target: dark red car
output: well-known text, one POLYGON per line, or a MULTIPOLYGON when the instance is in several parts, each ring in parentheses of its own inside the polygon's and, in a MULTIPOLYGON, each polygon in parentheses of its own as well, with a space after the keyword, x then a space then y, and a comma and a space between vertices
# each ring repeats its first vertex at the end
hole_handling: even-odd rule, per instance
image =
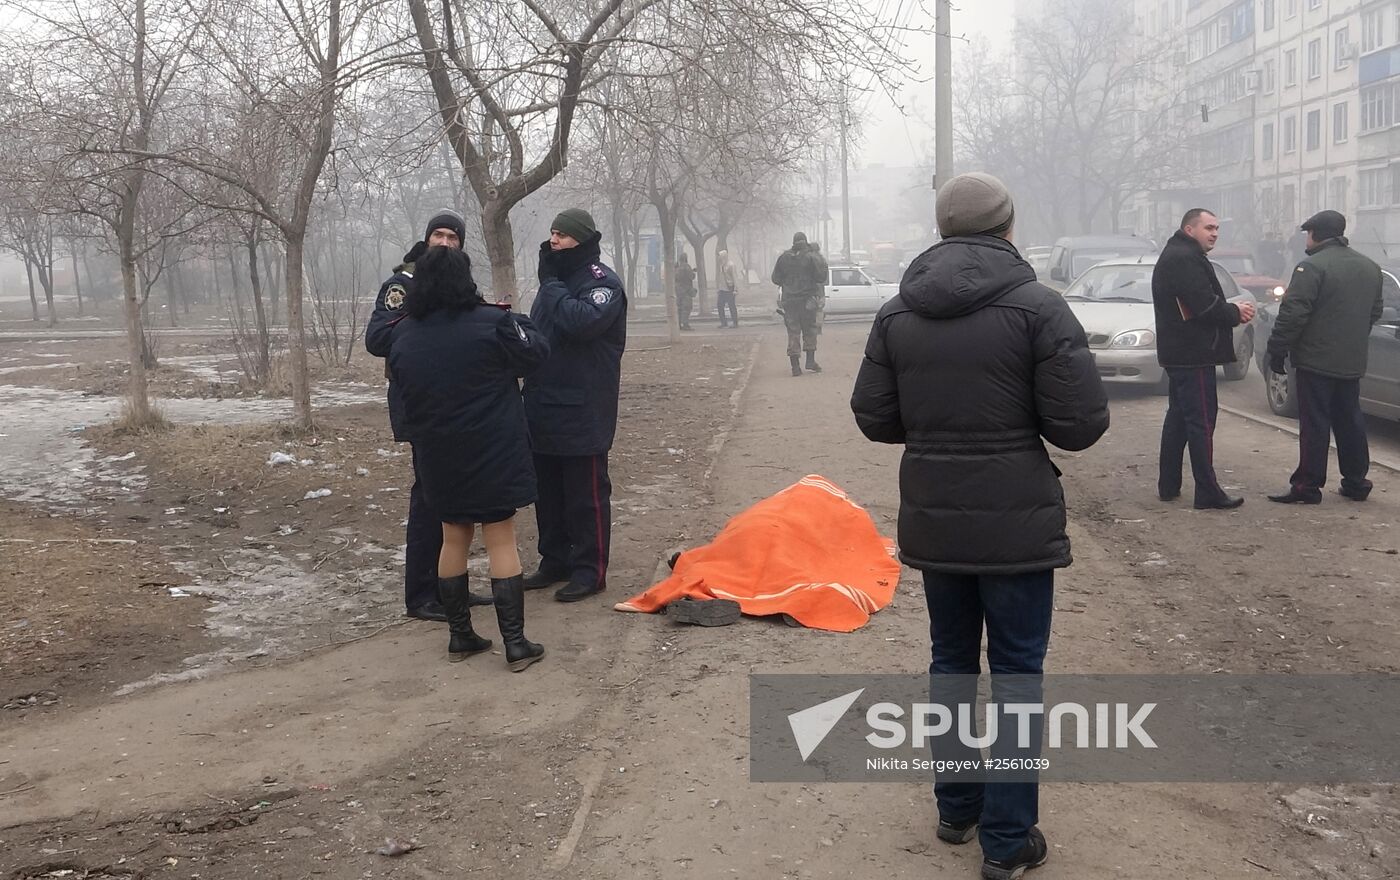
POLYGON ((1281 301, 1286 288, 1282 280, 1261 274, 1257 271, 1253 257, 1248 251, 1225 248, 1218 248, 1210 252, 1210 258, 1228 271, 1235 279, 1239 286, 1251 292, 1261 304, 1281 301))

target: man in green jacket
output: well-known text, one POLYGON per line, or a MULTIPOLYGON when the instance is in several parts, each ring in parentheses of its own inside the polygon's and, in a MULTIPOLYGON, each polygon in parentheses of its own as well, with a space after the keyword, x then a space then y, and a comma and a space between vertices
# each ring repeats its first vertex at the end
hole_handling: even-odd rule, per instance
POLYGON ((1372 326, 1381 318, 1383 305, 1381 271, 1375 262, 1350 248, 1344 235, 1346 221, 1342 214, 1327 209, 1308 219, 1300 228, 1307 233, 1306 258, 1294 269, 1267 347, 1270 370, 1286 375, 1288 359, 1295 369, 1294 393, 1298 401, 1300 462, 1287 493, 1267 496, 1273 502, 1319 504, 1326 474, 1330 435, 1335 437, 1342 480, 1338 493, 1354 501, 1365 501, 1373 486, 1367 478, 1369 453, 1364 420, 1359 403, 1359 384, 1367 369, 1368 341, 1372 326))

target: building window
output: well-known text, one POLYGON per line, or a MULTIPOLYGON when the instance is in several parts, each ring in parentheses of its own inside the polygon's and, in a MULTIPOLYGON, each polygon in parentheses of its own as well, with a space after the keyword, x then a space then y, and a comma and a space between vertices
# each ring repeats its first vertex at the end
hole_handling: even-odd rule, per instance
POLYGON ((1276 87, 1277 73, 1275 60, 1269 59, 1264 62, 1263 71, 1263 90, 1264 94, 1274 94, 1276 87))
POLYGON ((1272 160, 1274 157, 1274 145, 1275 141, 1274 132, 1274 125, 1271 121, 1263 125, 1261 134, 1262 150, 1261 156, 1263 160, 1272 160))
POLYGON ((1343 70, 1349 66, 1351 50, 1349 36, 1349 27, 1341 27, 1334 33, 1334 69, 1343 70))
POLYGON ((1322 210, 1321 197, 1321 187, 1319 179, 1313 179, 1305 182, 1305 199, 1306 207, 1305 212, 1308 216, 1314 214, 1322 210))
POLYGON ((1328 191, 1328 208, 1343 213, 1347 211, 1346 199, 1347 200, 1348 179, 1343 176, 1334 176, 1329 180, 1328 191))
POLYGON ((1284 54, 1284 83, 1285 87, 1292 87, 1297 85, 1297 49, 1287 49, 1284 54))
POLYGON ((1391 178, 1390 181, 1391 204, 1400 204, 1400 163, 1390 165, 1391 178))
POLYGON ((1365 133, 1387 128, 1394 124, 1397 118, 1396 111, 1400 101, 1400 82, 1393 81, 1363 88, 1360 93, 1360 132, 1365 133))
POLYGON ((1321 8, 1321 0, 1308 0, 1308 8, 1311 10, 1315 10, 1321 8))
POLYGON ((1361 53, 1368 53, 1383 47, 1385 43, 1385 12, 1381 8, 1361 13, 1361 53))
POLYGON ((1320 77, 1322 72, 1322 42, 1320 38, 1309 41, 1307 48, 1307 75, 1310 80, 1315 79, 1320 77))
POLYGON ((1263 24, 1263 30, 1267 31, 1272 30, 1275 26, 1276 5, 1277 0, 1263 0, 1263 8, 1262 12, 1263 24))
POLYGON ((1306 150, 1311 151, 1319 149, 1321 142, 1321 109, 1308 111, 1306 118, 1306 128, 1305 135, 1306 150))
POLYGON ((1285 18, 1295 18, 1298 13, 1298 0, 1285 0, 1285 18))
POLYGON ((1295 116, 1289 115, 1284 121, 1282 132, 1282 143, 1281 148, 1282 152, 1286 154, 1295 152, 1297 148, 1297 121, 1295 116))
MULTIPOLYGON (((1389 200, 1387 189, 1388 178, 1393 169, 1381 168, 1375 169, 1360 170, 1358 177, 1358 209, 1379 208, 1386 206, 1389 200)), ((1400 168, 1399 164, 1392 168, 1400 168)))
POLYGON ((1279 203, 1281 215, 1286 218, 1291 218, 1296 216, 1296 186, 1290 183, 1282 186, 1281 191, 1280 203, 1279 203))
POLYGON ((1333 139, 1336 144, 1345 143, 1349 136, 1348 128, 1349 118, 1349 104, 1345 102, 1334 104, 1333 131, 1333 139))

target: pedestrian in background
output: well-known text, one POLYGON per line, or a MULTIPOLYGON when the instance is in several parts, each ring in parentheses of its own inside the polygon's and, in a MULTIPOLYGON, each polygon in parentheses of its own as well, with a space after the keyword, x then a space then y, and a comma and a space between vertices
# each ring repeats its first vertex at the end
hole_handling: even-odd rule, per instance
POLYGON ((692 329, 689 320, 693 309, 696 292, 696 272, 689 264, 687 254, 681 253, 675 265, 677 306, 679 329, 687 331, 692 329))
MULTIPOLYGON (((446 621, 446 613, 439 597, 437 564, 442 544, 442 532, 438 521, 430 512, 424 499, 415 455, 413 462, 414 479, 410 490, 405 539, 405 603, 407 616, 430 621, 446 621)), ((403 261, 382 284, 377 295, 374 310, 366 326, 366 347, 371 355, 388 359, 392 327, 403 315, 404 302, 415 271, 415 262, 432 246, 462 248, 465 236, 465 220, 453 210, 442 210, 430 219, 423 237, 405 255, 403 261)), ((391 429, 395 441, 406 442, 402 431, 402 398, 385 361, 385 378, 390 379, 387 396, 391 429)), ((470 593, 470 602, 475 605, 489 605, 493 600, 486 594, 470 593)))
POLYGON ((611 518, 608 455, 616 434, 621 368, 627 333, 627 296, 617 273, 601 261, 600 234, 589 212, 573 207, 560 213, 553 221, 550 239, 541 244, 538 271, 540 285, 530 316, 549 341, 552 353, 548 363, 525 383, 525 403, 540 491, 535 508, 538 527, 539 568, 525 579, 526 590, 564 584, 554 595, 560 602, 575 602, 604 591, 610 552, 611 518))
POLYGON ((1289 358, 1294 368, 1293 391, 1299 407, 1299 465, 1290 478, 1290 490, 1268 498, 1273 502, 1319 504, 1326 477, 1330 435, 1335 437, 1341 482, 1338 494, 1355 501, 1366 501, 1373 486, 1367 475, 1370 463, 1365 421, 1360 406, 1360 380, 1366 373, 1370 331, 1383 314, 1382 273, 1377 263, 1349 247, 1344 215, 1327 209, 1306 220, 1300 228, 1307 234, 1307 254, 1291 275, 1267 348, 1270 370, 1285 375, 1289 358))
POLYGON ((1234 509, 1242 505, 1245 499, 1229 497, 1219 483, 1213 464, 1213 438, 1218 410, 1216 366, 1236 362, 1233 328, 1254 319, 1253 303, 1229 304, 1208 255, 1219 238, 1219 222, 1215 214, 1197 207, 1185 213, 1179 230, 1168 240, 1155 264, 1152 281, 1158 361, 1167 373, 1169 388, 1168 407, 1162 430, 1159 459, 1158 495, 1163 502, 1177 499, 1181 491, 1184 452, 1188 449, 1195 483, 1194 502, 1195 509, 1234 509))
POLYGON ((468 599, 468 556, 478 522, 489 559, 491 592, 509 669, 518 673, 544 655, 543 647, 525 639, 522 570, 514 529, 516 510, 534 503, 537 494, 519 378, 531 374, 549 357, 549 344, 528 319, 512 314, 507 306, 486 305, 473 282, 469 257, 458 247, 433 246, 422 255, 403 306, 405 314, 390 330, 389 370, 402 398, 402 432, 413 446, 425 502, 441 525, 442 543, 438 565, 438 587, 450 626, 449 659, 456 661, 491 648, 491 642, 474 632, 468 599))
MULTIPOLYGON (((1055 569, 1071 564, 1063 488, 1043 441, 1068 450, 1085 450, 1101 437, 1109 425, 1108 403, 1083 330, 1060 294, 1042 285, 1010 241, 1015 216, 1011 195, 996 177, 967 173, 948 182, 937 192, 936 213, 942 240, 911 262, 897 294, 879 310, 871 330, 850 403, 858 425, 869 440, 905 445, 900 471, 899 551, 902 562, 922 572, 930 620, 932 693, 974 709, 984 626, 994 703, 1037 701, 1051 627, 1055 569)), ((1018 782, 993 783, 940 773, 934 792, 939 812, 938 838, 959 845, 980 836, 984 879, 1009 880, 1045 862, 1049 852, 1038 822, 1038 783, 1033 772, 1018 782)), ((1005 756, 1010 736, 994 744, 992 756, 1005 756)), ((935 759, 943 759, 946 740, 934 742, 935 759)), ((1031 733, 1032 752, 1038 756, 1039 732, 1031 733)))
POLYGON ((717 293, 717 307, 719 314, 721 328, 738 327, 737 304, 737 270, 732 261, 727 250, 719 250, 718 255, 720 289, 717 293))
POLYGON ((809 246, 805 233, 797 232, 793 237, 792 247, 779 256, 772 271, 771 281, 780 288, 780 306, 788 336, 787 352, 793 376, 801 376, 803 369, 799 356, 805 351, 807 371, 818 373, 822 371, 815 359, 817 344, 818 312, 822 307, 828 270, 825 260, 809 246))

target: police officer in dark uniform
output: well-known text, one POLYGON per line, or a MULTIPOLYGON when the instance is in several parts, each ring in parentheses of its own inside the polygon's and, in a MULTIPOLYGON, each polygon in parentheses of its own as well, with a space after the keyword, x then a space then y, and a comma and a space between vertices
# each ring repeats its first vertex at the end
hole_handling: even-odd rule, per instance
POLYGON ((553 221, 550 239, 540 245, 539 288, 529 317, 550 342, 551 358, 525 382, 524 395, 538 484, 536 512, 540 566, 523 581, 526 590, 564 584, 554 595, 561 602, 576 602, 605 590, 609 555, 611 522, 608 456, 616 431, 622 357, 626 341, 627 298, 619 276, 600 260, 600 234, 589 212, 574 207, 560 213, 553 221))
POLYGON ((1300 460, 1287 492, 1267 497, 1277 503, 1319 504, 1326 477, 1330 437, 1335 437, 1341 478, 1339 494, 1354 501, 1366 501, 1373 487, 1367 476, 1370 463, 1365 421, 1359 402, 1360 379, 1366 375, 1370 331, 1383 312, 1382 274, 1378 264, 1348 246, 1345 216, 1327 209, 1308 219, 1300 228, 1307 233, 1306 257, 1294 268, 1267 346, 1270 370, 1286 375, 1290 359, 1294 370, 1294 392, 1298 403, 1300 460))
MULTIPOLYGON (((407 616, 443 623, 447 618, 438 593, 437 563, 442 546, 442 530, 437 517, 429 510, 420 485, 415 461, 406 530, 405 561, 405 603, 407 616)), ((414 263, 430 246, 462 247, 466 231, 464 218, 453 210, 442 210, 429 221, 423 240, 416 243, 380 288, 373 312, 366 327, 366 348, 375 357, 387 358, 390 351, 393 324, 403 316, 403 304, 413 275, 414 263)), ((391 381, 388 390, 388 404, 391 428, 395 441, 407 442, 402 433, 403 401, 391 381)), ((471 605, 488 605, 493 602, 489 596, 473 593, 470 598, 471 605)))

